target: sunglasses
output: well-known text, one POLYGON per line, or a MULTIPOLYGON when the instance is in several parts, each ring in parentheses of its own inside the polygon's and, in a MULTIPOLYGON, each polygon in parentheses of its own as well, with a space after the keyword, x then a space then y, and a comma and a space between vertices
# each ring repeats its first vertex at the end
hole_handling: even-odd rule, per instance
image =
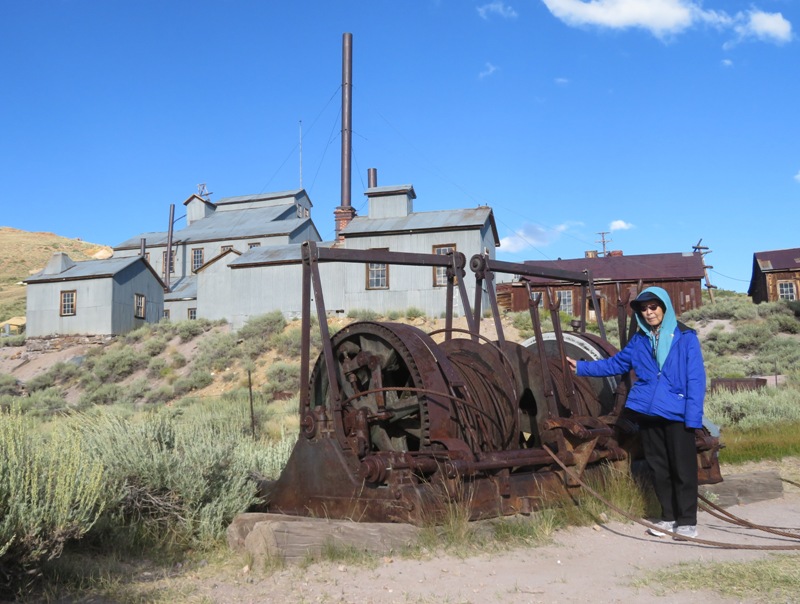
POLYGON ((640 307, 640 312, 644 312, 648 310, 653 311, 657 310, 661 306, 657 303, 653 302, 654 303, 642 304, 640 307))

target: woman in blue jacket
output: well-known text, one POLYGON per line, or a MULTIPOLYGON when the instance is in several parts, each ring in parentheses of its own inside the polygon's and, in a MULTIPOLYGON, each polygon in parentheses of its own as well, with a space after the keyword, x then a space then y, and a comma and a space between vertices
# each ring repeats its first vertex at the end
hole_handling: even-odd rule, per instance
MULTIPOLYGON (((627 374, 632 368, 637 376, 626 401, 629 417, 639 425, 645 459, 652 471, 655 492, 662 509, 661 521, 654 523, 664 531, 672 531, 682 536, 696 537, 698 484, 695 430, 703 427, 703 408, 706 386, 706 377, 699 340, 695 331, 678 322, 669 296, 663 288, 649 286, 631 304, 640 328, 623 350, 608 359, 593 361, 579 361, 566 357, 576 375, 597 377, 627 374)), ((665 532, 648 529, 654 536, 664 536, 665 532)))

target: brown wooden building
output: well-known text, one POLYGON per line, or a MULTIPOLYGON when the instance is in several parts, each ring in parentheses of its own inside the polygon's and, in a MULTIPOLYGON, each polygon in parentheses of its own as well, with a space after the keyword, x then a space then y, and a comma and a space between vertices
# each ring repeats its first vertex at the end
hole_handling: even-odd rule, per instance
MULTIPOLYGON (((624 299, 627 293, 632 300, 642 289, 651 286, 663 287, 669 294, 677 314, 702 306, 702 283, 705 276, 702 253, 673 253, 624 256, 621 252, 614 251, 602 256, 589 251, 584 258, 552 261, 526 261, 525 264, 551 269, 579 272, 588 271, 593 280, 603 320, 608 321, 617 317, 618 286, 620 298, 624 299)), ((517 312, 528 309, 528 296, 525 280, 529 281, 532 294, 543 293, 549 286, 561 299, 561 310, 577 317, 581 315, 582 286, 552 279, 524 277, 514 282, 497 284, 498 303, 502 308, 517 312)), ((586 320, 595 321, 596 311, 589 296, 587 296, 586 320)))
POLYGON ((754 303, 769 302, 783 299, 788 300, 797 300, 800 289, 800 248, 787 249, 761 252, 756 252, 753 257, 753 266, 751 280, 748 293, 754 303))

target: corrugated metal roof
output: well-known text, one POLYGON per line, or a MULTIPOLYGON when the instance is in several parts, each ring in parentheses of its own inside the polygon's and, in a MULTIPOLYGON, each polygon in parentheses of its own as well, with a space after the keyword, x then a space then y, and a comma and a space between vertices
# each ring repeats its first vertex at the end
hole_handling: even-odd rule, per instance
POLYGON ((493 215, 490 207, 480 207, 472 209, 461 209, 424 212, 415 212, 403 217, 392 217, 373 219, 366 217, 356 216, 341 232, 344 237, 412 231, 451 230, 461 230, 469 228, 482 227, 493 215))
MULTIPOLYGON (((302 259, 301 243, 295 244, 263 246, 256 248, 250 249, 228 265, 232 268, 243 268, 258 265, 266 265, 300 263, 302 259)), ((329 248, 333 246, 335 242, 331 241, 327 242, 316 242, 317 247, 329 248)))
POLYGON ((188 275, 182 277, 178 280, 170 285, 170 291, 164 294, 164 301, 172 301, 186 299, 197 299, 197 277, 194 275, 188 275))
POLYGON ((790 248, 790 249, 756 252, 754 258, 763 272, 774 271, 800 270, 800 248, 790 248))
POLYGON ((216 206, 247 202, 272 200, 276 199, 285 198, 295 199, 299 197, 304 193, 304 189, 298 189, 286 191, 251 195, 227 197, 221 199, 215 203, 216 206))
MULTIPOLYGON (((589 270, 594 281, 635 281, 641 279, 649 280, 695 280, 704 278, 703 258, 700 253, 667 253, 665 254, 651 254, 624 256, 609 256, 549 261, 525 261, 525 264, 578 272, 589 270)), ((533 283, 548 282, 552 280, 537 277, 526 278, 533 283)))
POLYGON ((60 273, 54 274, 46 274, 41 271, 25 279, 24 282, 28 283, 71 280, 95 278, 112 277, 129 266, 137 262, 144 262, 143 258, 139 256, 134 257, 116 258, 113 257, 108 259, 77 262, 74 265, 60 273))
MULTIPOLYGON (((236 211, 216 212, 173 233, 173 241, 192 244, 207 241, 252 238, 269 236, 288 235, 310 222, 311 218, 299 218, 295 217, 296 207, 293 203, 273 206, 244 209, 236 211), (288 213, 293 218, 284 218, 288 213)), ((138 248, 142 238, 146 239, 147 246, 166 245, 167 236, 166 232, 140 234, 117 245, 114 249, 125 249, 138 248)))

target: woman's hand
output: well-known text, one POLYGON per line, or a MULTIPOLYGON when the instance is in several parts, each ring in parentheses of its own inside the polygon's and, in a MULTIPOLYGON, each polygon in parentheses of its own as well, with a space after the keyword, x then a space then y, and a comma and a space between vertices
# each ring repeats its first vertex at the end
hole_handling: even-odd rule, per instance
POLYGON ((569 365, 569 366, 573 373, 576 373, 577 369, 577 361, 566 355, 566 359, 569 365))

